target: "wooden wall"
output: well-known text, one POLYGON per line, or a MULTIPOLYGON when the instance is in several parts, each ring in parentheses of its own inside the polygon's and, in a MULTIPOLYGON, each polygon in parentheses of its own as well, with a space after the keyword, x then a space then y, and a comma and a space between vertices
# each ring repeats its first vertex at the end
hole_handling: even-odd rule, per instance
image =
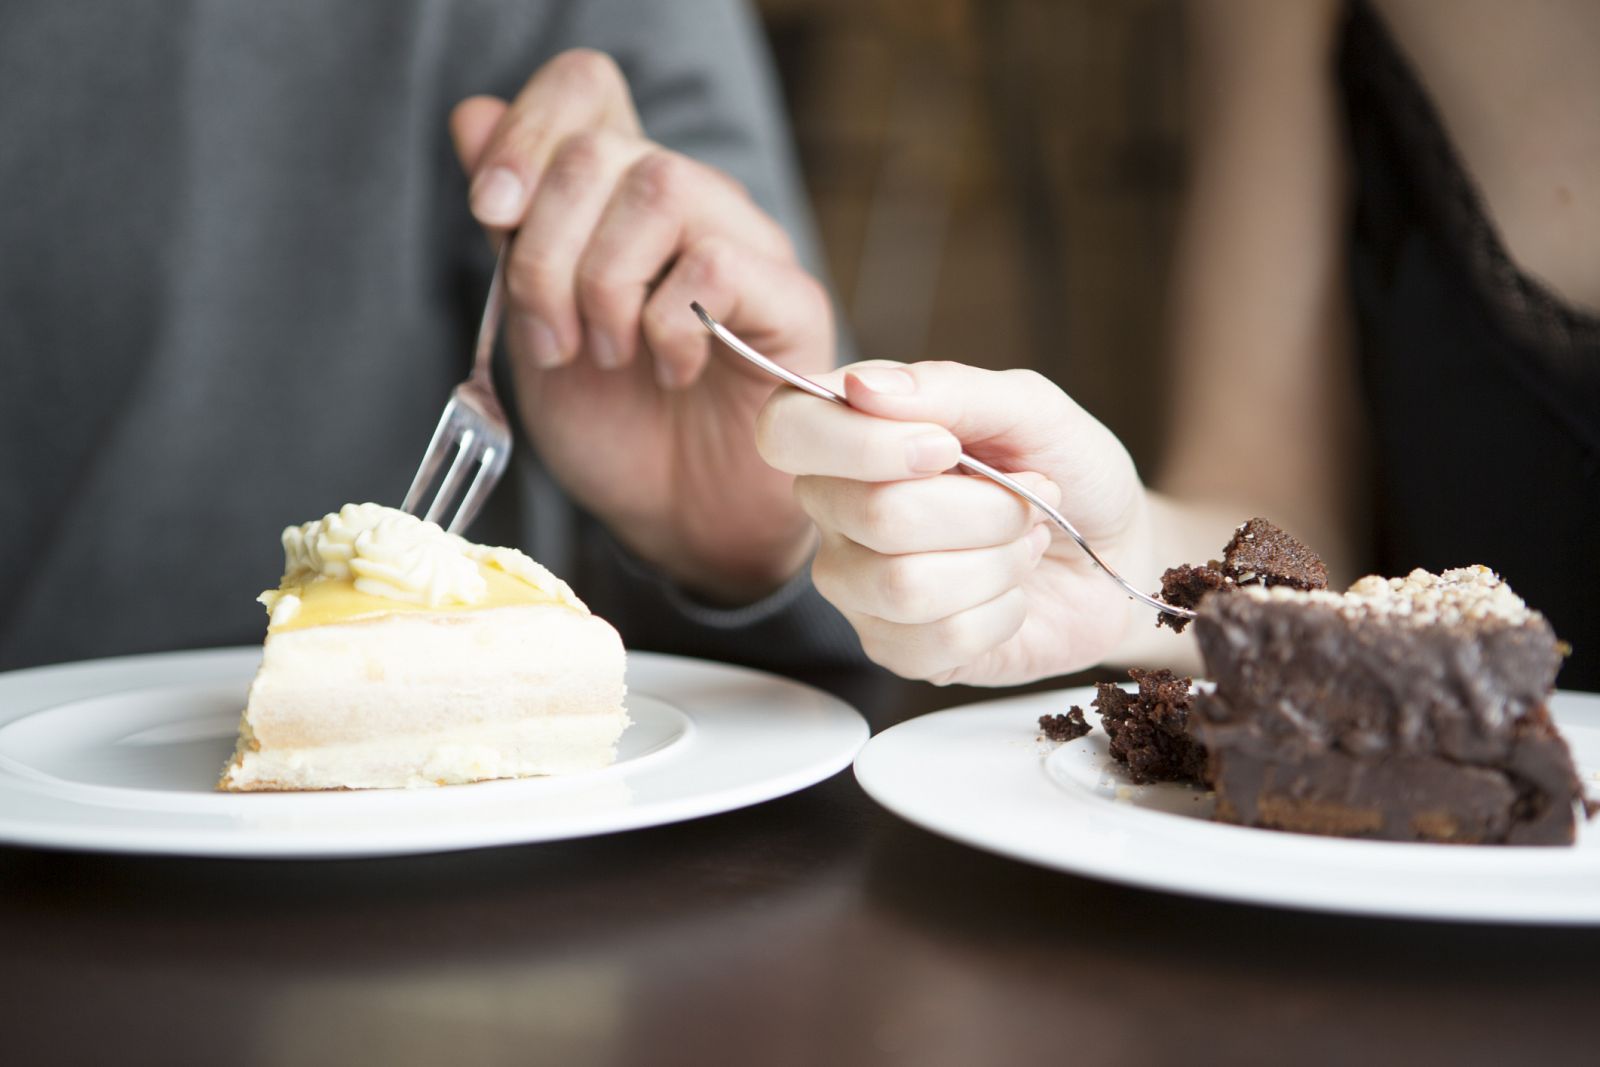
POLYGON ((994 368, 1029 366, 1050 376, 1124 437, 1143 469, 1150 470, 1160 446, 1167 263, 1184 168, 1183 55, 1179 0, 759 0, 778 59, 834 284, 862 355, 902 360, 954 359, 994 368))

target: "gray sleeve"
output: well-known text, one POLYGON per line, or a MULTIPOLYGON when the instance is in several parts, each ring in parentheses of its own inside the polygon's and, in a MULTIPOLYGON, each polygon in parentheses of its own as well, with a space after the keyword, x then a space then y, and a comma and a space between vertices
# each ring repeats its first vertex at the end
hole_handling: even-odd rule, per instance
MULTIPOLYGON (((658 142, 729 173, 746 186, 754 200, 788 230, 807 269, 822 277, 822 257, 806 202, 770 58, 759 26, 747 6, 734 0, 586 0, 569 10, 562 47, 589 46, 609 52, 625 71, 647 134, 658 142)), ((581 516, 576 527, 581 589, 593 608, 618 626, 629 646, 717 658, 776 668, 868 664, 852 627, 813 589, 807 568, 780 589, 756 603, 729 610, 698 603, 620 547, 595 520, 581 516)))

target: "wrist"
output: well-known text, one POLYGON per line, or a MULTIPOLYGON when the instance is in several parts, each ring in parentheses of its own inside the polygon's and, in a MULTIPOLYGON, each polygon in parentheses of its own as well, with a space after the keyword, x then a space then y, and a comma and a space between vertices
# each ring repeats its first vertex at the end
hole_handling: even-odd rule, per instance
MULTIPOLYGON (((1162 505, 1157 495, 1135 482, 1135 491, 1122 509, 1118 532, 1097 549, 1118 574, 1134 588, 1149 593, 1157 593, 1160 583, 1159 577, 1166 565, 1160 561, 1159 514, 1162 505)), ((1144 632, 1155 625, 1155 611, 1134 598, 1106 573, 1088 563, 1085 556, 1087 580, 1097 586, 1101 604, 1105 605, 1101 612, 1104 636, 1092 663, 1075 665, 1079 669, 1097 664, 1121 665, 1129 663, 1127 649, 1150 649, 1144 632)), ((1171 635, 1164 627, 1160 634, 1171 635)))
MULTIPOLYGON (((1190 503, 1154 490, 1144 493, 1147 511, 1145 548, 1139 561, 1130 564, 1126 577, 1144 590, 1157 593, 1164 570, 1180 564, 1199 564, 1218 556, 1231 528, 1248 512, 1235 506, 1190 503)), ((1107 663, 1116 666, 1164 667, 1193 676, 1203 669, 1192 627, 1180 635, 1166 627, 1156 627, 1155 611, 1136 605, 1129 624, 1107 663)))

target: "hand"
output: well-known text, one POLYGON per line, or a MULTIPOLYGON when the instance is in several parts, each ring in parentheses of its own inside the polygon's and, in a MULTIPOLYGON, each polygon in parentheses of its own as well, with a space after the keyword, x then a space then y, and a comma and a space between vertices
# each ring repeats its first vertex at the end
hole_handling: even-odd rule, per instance
POLYGON ((774 588, 805 564, 815 535, 793 498, 790 478, 761 463, 754 447, 754 418, 773 384, 738 360, 712 356, 712 342, 689 307, 693 299, 775 359, 807 373, 833 363, 833 325, 826 291, 797 264, 788 236, 729 177, 645 139, 619 68, 600 52, 565 52, 540 69, 512 103, 479 96, 460 103, 450 120, 457 151, 471 178, 471 209, 490 230, 517 230, 507 264, 506 346, 512 358, 517 404, 528 432, 552 475, 631 550, 689 590, 722 603, 749 602, 774 588))
POLYGON ((817 587, 854 625, 870 658, 901 675, 939 683, 1014 684, 1085 667, 1103 659, 1124 638, 1132 618, 1128 597, 1037 511, 991 481, 949 472, 961 449, 1017 477, 1066 514, 1111 565, 1136 578, 1150 571, 1150 522, 1145 491, 1121 442, 1048 380, 1030 371, 990 372, 952 363, 895 364, 871 361, 817 377, 847 397, 856 411, 787 388, 771 397, 758 422, 758 448, 775 468, 798 476, 795 494, 822 532, 812 574, 817 587))

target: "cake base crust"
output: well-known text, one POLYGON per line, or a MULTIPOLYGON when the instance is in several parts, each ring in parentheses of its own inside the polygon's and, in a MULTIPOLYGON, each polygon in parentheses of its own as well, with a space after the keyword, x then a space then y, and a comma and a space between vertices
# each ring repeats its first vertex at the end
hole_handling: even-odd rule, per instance
POLYGON ((1564 845, 1573 842, 1577 825, 1570 783, 1562 778, 1568 758, 1564 744, 1554 730, 1525 729, 1503 767, 1474 766, 1428 755, 1407 755, 1371 761, 1334 751, 1299 759, 1273 759, 1221 748, 1214 752, 1207 772, 1217 793, 1216 819, 1235 824, 1306 833, 1400 841, 1481 844, 1564 845))
POLYGON ((497 779, 566 774, 602 768, 613 762, 615 746, 628 720, 619 712, 611 715, 555 716, 504 727, 401 740, 263 751, 240 750, 225 772, 223 788, 239 792, 428 787, 497 779))

